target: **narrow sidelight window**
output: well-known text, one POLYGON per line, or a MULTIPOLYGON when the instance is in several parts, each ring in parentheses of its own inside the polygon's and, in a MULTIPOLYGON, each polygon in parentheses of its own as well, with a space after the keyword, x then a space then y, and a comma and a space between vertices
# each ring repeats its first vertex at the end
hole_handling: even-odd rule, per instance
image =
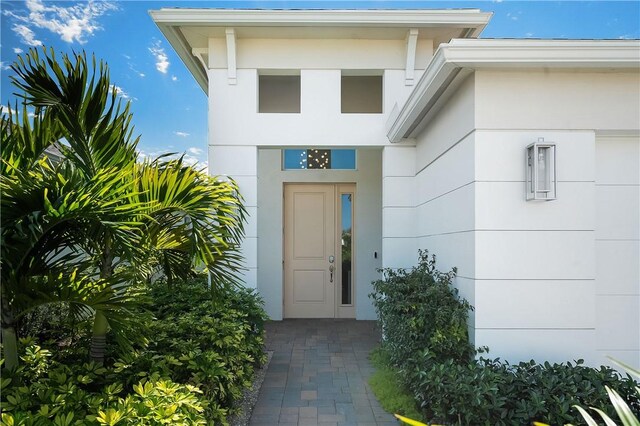
POLYGON ((352 279, 352 250, 353 246, 352 239, 352 217, 353 213, 352 204, 352 199, 353 195, 349 193, 345 193, 340 196, 341 206, 341 222, 342 226, 341 235, 341 290, 340 292, 342 305, 352 305, 353 286, 352 279))

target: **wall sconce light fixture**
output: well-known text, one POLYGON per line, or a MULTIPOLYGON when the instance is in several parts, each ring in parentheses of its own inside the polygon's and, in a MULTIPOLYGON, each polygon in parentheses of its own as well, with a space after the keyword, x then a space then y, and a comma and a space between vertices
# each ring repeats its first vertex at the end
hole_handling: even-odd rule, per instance
POLYGON ((526 200, 542 200, 546 201, 555 200, 557 195, 556 190, 557 183, 556 164, 556 144, 545 142, 543 138, 538 138, 538 141, 528 146, 526 150, 526 200))

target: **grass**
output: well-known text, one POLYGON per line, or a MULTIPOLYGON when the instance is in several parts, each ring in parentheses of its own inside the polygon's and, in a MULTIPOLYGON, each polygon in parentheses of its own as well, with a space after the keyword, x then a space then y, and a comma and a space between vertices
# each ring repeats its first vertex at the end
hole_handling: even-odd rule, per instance
POLYGON ((410 392, 400 383, 399 374, 390 364, 388 356, 382 348, 376 348, 370 355, 370 361, 376 370, 369 380, 369 383, 376 397, 382 406, 387 412, 394 413, 413 419, 424 420, 422 415, 416 406, 415 400, 410 392))

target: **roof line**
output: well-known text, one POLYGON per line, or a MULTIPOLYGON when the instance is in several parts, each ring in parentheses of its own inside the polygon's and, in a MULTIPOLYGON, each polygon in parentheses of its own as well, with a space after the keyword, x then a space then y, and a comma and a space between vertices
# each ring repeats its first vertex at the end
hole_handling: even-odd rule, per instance
POLYGON ((640 40, 517 40, 455 39, 439 46, 427 68, 404 104, 395 117, 390 117, 387 138, 393 143, 412 137, 412 133, 425 120, 430 120, 438 111, 446 99, 456 90, 457 86, 464 78, 475 70, 484 68, 519 69, 528 68, 567 69, 571 68, 596 69, 634 69, 640 72, 640 40))

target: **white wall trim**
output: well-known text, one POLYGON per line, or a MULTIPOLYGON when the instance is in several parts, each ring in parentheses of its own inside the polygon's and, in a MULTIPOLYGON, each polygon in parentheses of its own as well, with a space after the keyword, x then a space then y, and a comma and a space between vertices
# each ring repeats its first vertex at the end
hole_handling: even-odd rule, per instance
POLYGON ((192 55, 192 48, 201 46, 191 46, 182 33, 182 28, 196 26, 229 28, 248 27, 298 27, 302 29, 309 27, 379 28, 383 31, 388 28, 460 28, 462 37, 478 37, 491 19, 492 13, 482 12, 478 9, 454 10, 284 10, 253 10, 190 8, 165 8, 149 11, 150 16, 183 61, 205 93, 208 93, 207 67, 202 68, 199 60, 192 55))
POLYGON ((366 27, 371 26, 404 27, 408 26, 417 27, 424 27, 449 26, 474 28, 473 35, 477 36, 487 24, 492 14, 475 9, 453 10, 289 10, 191 9, 163 8, 159 10, 153 10, 149 12, 154 21, 158 24, 169 23, 173 25, 196 25, 253 26, 257 25, 270 26, 340 26, 366 27))

